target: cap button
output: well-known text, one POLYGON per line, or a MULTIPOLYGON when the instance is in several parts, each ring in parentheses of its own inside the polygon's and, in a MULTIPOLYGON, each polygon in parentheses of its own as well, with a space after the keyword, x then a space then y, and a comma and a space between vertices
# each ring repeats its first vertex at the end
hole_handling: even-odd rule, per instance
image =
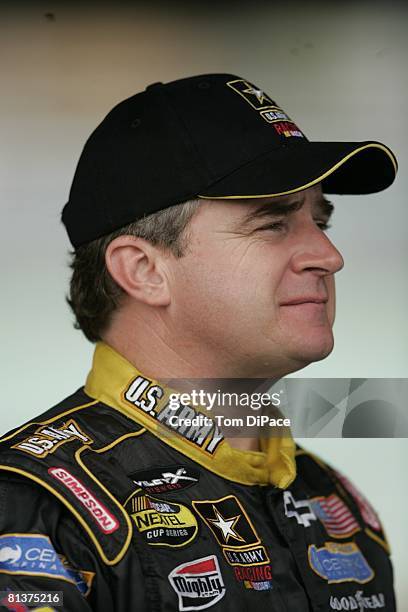
POLYGON ((163 83, 161 82, 156 82, 151 84, 146 87, 146 91, 148 91, 150 89, 154 88, 158 86, 163 85, 163 83))

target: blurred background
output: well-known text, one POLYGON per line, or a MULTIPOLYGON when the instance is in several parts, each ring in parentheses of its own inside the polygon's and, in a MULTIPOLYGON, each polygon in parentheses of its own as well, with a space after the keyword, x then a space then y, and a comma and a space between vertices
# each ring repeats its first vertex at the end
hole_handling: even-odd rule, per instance
MULTIPOLYGON (((380 140, 391 147, 400 161, 400 173, 394 185, 383 193, 363 197, 331 196, 337 208, 329 235, 345 258, 345 268, 337 277, 338 301, 334 351, 325 361, 311 365, 294 376, 313 378, 408 378, 408 329, 406 318, 408 296, 407 183, 407 167, 408 9, 392 0, 381 2, 213 2, 61 2, 0 2, 0 54, 1 76, 0 115, 0 172, 2 299, 1 335, 2 341, 3 399, 0 434, 39 414, 83 384, 94 347, 72 328, 72 318, 65 301, 69 276, 68 263, 69 244, 59 219, 80 152, 88 135, 117 102, 145 88, 149 83, 209 72, 228 72, 247 78, 272 96, 312 140, 380 140)), ((408 610, 408 586, 405 557, 407 535, 406 516, 407 501, 406 471, 408 442, 404 439, 313 439, 301 442, 350 476, 371 500, 385 522, 392 548, 400 610, 408 610)))

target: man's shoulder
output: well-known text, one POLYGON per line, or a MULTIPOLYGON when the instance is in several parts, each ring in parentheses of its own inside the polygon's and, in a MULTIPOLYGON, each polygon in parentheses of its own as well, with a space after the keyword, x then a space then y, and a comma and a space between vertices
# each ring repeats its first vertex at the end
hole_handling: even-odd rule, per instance
POLYGON ((21 432, 31 431, 32 427, 39 426, 51 423, 70 414, 84 410, 92 405, 95 406, 98 402, 86 394, 83 387, 80 388, 56 404, 43 412, 34 416, 24 423, 15 427, 0 437, 0 453, 6 449, 8 445, 7 442, 18 438, 21 432))
POLYGON ((116 488, 121 492, 119 485, 112 491, 105 488, 100 482, 113 470, 104 452, 117 442, 144 429, 113 408, 89 396, 80 388, 76 392, 34 419, 6 434, 0 441, 0 488, 11 500, 25 499, 27 507, 32 507, 32 503, 46 507, 49 501, 60 508, 65 507, 76 522, 80 524, 93 542, 105 564, 115 563, 124 553, 129 543, 131 528, 130 522, 118 499, 116 488))
POLYGON ((313 499, 316 501, 317 505, 332 513, 340 512, 344 507, 339 500, 343 500, 361 520, 369 534, 379 541, 388 552, 389 546, 379 516, 369 500, 350 478, 337 468, 326 462, 319 456, 297 445, 296 456, 298 475, 313 499))
POLYGON ((111 407, 85 393, 85 389, 81 386, 78 390, 55 405, 21 425, 16 427, 5 434, 0 438, 0 465, 3 458, 11 452, 13 456, 43 458, 58 451, 58 456, 61 457, 61 450, 72 450, 76 445, 66 443, 76 442, 82 445, 93 445, 93 448, 102 446, 116 437, 131 429, 138 429, 138 425, 111 407), (12 451, 18 451, 17 455, 12 451))

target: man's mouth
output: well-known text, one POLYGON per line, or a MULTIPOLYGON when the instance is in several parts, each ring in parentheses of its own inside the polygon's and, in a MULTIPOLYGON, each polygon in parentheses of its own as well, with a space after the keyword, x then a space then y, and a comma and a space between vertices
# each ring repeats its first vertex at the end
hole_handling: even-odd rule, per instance
POLYGON ((323 304, 327 303, 328 299, 328 298, 324 297, 314 296, 305 296, 301 297, 298 297, 288 301, 280 304, 282 306, 292 306, 311 303, 318 304, 323 304))

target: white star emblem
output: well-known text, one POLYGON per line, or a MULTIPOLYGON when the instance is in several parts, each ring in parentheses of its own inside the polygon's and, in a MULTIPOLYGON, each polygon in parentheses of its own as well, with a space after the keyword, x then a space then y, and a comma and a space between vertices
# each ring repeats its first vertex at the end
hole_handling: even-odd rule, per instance
POLYGON ((256 96, 257 99, 260 104, 264 104, 263 103, 267 96, 262 90, 256 89, 254 87, 248 86, 248 88, 244 90, 243 89, 243 93, 248 93, 256 96))
POLYGON ((223 537, 227 544, 230 536, 239 541, 245 542, 244 538, 241 537, 234 529, 235 525, 239 519, 240 515, 234 517, 228 518, 224 518, 219 512, 213 504, 213 511, 217 519, 208 519, 208 521, 220 529, 223 537))

